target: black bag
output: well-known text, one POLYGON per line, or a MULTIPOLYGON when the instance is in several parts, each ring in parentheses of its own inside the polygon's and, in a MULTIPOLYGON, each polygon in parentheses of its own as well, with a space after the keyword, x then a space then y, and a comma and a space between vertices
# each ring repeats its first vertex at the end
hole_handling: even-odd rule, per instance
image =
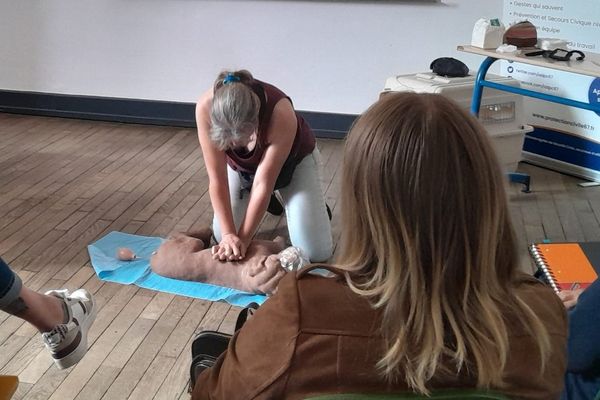
POLYGON ((436 74, 440 76, 451 77, 464 77, 468 76, 469 72, 468 67, 464 63, 459 60, 453 58, 447 57, 442 57, 434 60, 430 65, 430 69, 436 74))
MULTIPOLYGON (((232 336, 221 332, 207 330, 199 333, 194 339, 192 343, 192 361, 190 367, 190 379, 189 392, 191 393, 195 384, 198 375, 207 368, 213 367, 220 355, 226 351, 232 336)), ((238 331, 259 306, 257 303, 252 303, 242 310, 241 310, 236 321, 235 330, 238 331)))
POLYGON ((194 339, 192 343, 192 361, 190 367, 190 393, 193 389, 197 376, 205 369, 214 366, 217 359, 227 348, 232 335, 230 335, 214 331, 201 331, 194 339))

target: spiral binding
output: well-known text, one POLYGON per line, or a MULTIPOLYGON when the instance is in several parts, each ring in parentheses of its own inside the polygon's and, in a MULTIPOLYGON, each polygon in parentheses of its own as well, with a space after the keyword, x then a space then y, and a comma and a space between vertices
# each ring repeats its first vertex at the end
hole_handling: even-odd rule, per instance
POLYGON ((536 244, 531 244, 529 247, 530 254, 531 254, 537 267, 541 270, 547 283, 551 286, 553 290, 557 293, 561 291, 554 275, 548 266, 547 262, 543 255, 536 244))

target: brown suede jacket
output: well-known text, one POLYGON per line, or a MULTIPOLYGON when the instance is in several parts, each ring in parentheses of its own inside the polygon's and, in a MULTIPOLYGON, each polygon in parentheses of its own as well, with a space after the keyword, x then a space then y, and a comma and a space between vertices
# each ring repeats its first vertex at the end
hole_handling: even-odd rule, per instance
MULTIPOLYGON (((211 399, 303 399, 321 394, 340 393, 376 393, 408 391, 406 383, 400 382, 392 386, 385 383, 377 372, 375 365, 383 352, 383 343, 378 331, 381 319, 380 312, 372 308, 366 299, 352 292, 340 277, 328 278, 308 273, 306 268, 281 280, 277 293, 265 302, 243 328, 234 335, 227 350, 214 367, 205 371, 199 376, 192 395, 192 400, 211 399)), ((566 366, 566 346, 567 324, 565 309, 556 295, 548 288, 523 274, 523 281, 516 289, 541 319, 550 333, 553 350, 545 372, 540 374, 535 348, 536 338, 516 325, 514 316, 505 315, 509 328, 510 351, 505 372, 506 387, 492 389, 516 399, 557 399, 563 386, 563 377, 566 366)), ((473 388, 475 384, 473 377, 459 375, 449 379, 431 379, 430 388, 473 388)))

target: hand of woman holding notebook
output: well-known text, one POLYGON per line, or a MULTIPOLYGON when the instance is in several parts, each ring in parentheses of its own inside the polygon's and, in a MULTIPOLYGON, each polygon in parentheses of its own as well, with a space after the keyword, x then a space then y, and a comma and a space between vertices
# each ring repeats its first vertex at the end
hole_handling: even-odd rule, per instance
POLYGON ((563 290, 557 294, 563 303, 566 309, 568 310, 574 307, 577 303, 579 295, 583 292, 584 289, 577 289, 573 290, 563 290))

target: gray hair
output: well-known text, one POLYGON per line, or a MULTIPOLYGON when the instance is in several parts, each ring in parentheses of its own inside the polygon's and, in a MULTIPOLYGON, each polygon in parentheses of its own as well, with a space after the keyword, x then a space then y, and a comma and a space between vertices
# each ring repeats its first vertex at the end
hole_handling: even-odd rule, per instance
POLYGON ((229 149, 239 142, 248 140, 258 127, 258 118, 260 106, 260 100, 249 85, 254 81, 252 75, 246 70, 232 72, 224 70, 215 81, 211 115, 211 126, 210 137, 213 143, 221 150, 229 149))

